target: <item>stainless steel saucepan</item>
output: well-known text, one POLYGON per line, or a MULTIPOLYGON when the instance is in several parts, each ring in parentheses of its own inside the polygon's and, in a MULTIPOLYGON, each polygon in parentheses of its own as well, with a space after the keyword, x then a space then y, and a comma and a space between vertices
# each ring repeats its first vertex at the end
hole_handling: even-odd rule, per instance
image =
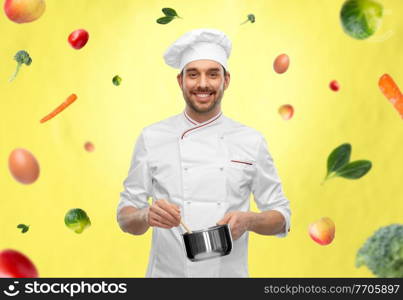
POLYGON ((194 231, 190 231, 188 227, 182 222, 181 223, 185 228, 187 232, 181 235, 183 238, 187 256, 193 262, 205 260, 227 255, 232 251, 233 243, 230 228, 228 224, 220 225, 213 226, 206 229, 194 231))

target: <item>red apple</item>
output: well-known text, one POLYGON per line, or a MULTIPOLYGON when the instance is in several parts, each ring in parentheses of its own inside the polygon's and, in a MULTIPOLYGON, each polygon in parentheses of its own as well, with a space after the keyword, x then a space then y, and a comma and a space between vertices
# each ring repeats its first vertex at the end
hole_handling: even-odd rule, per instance
POLYGON ((324 217, 309 225, 309 234, 312 239, 316 242, 321 245, 326 245, 330 244, 333 240, 335 236, 335 225, 333 221, 329 218, 328 217, 324 217))
POLYGON ((7 249, 0 252, 0 278, 38 278, 38 273, 36 268, 30 259, 23 254, 15 250, 7 249))
POLYGON ((12 21, 18 23, 25 23, 34 21, 38 19, 44 13, 46 4, 44 0, 5 0, 3 8, 7 17, 12 21))
POLYGON ((73 48, 78 50, 79 49, 83 48, 86 44, 89 38, 89 35, 87 31, 83 29, 79 29, 74 31, 69 35, 68 40, 68 41, 73 48))
POLYGON ((287 105, 282 105, 279 109, 279 113, 284 120, 288 120, 291 119, 294 113, 294 109, 292 105, 286 104, 287 105))

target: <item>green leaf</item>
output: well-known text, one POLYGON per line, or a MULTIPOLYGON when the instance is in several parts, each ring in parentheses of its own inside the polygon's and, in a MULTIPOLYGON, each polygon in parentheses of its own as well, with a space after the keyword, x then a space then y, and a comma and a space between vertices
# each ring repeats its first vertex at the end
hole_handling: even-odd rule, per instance
POLYGON ((16 227, 23 230, 20 232, 25 233, 29 230, 29 226, 28 226, 24 224, 20 224, 16 227))
POLYGON ((160 24, 167 24, 173 20, 175 18, 171 16, 165 16, 167 17, 162 17, 158 19, 157 20, 156 22, 160 24))
POLYGON ((170 8, 164 8, 163 7, 162 12, 167 16, 173 17, 178 16, 176 11, 174 9, 170 8))
POLYGON ((356 179, 360 178, 366 174, 371 168, 372 167, 372 163, 370 161, 366 160, 358 160, 353 162, 352 162, 342 167, 336 171, 336 176, 338 176, 349 179, 356 179))
POLYGON ((336 171, 347 164, 349 162, 351 153, 351 146, 348 142, 339 146, 332 151, 328 158, 327 165, 327 176, 331 175, 329 174, 336 171))

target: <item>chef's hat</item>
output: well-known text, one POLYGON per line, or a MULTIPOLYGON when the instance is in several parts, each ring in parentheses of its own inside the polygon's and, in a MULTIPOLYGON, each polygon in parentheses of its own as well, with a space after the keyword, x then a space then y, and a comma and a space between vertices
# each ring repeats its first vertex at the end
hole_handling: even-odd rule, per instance
POLYGON ((219 30, 202 28, 200 29, 193 30, 184 34, 171 45, 165 52, 163 57, 165 61, 169 66, 182 70, 186 64, 192 61, 204 59, 211 60, 218 62, 228 71, 227 60, 230 55, 231 49, 231 42, 225 34, 219 30))

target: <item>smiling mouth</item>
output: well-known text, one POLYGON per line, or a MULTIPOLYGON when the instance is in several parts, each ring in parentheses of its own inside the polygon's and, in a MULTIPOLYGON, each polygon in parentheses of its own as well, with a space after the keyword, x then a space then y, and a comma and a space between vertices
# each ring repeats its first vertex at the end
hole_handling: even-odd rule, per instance
POLYGON ((215 92, 201 92, 199 93, 193 93, 193 95, 195 95, 197 100, 201 102, 207 102, 214 93, 215 92))

